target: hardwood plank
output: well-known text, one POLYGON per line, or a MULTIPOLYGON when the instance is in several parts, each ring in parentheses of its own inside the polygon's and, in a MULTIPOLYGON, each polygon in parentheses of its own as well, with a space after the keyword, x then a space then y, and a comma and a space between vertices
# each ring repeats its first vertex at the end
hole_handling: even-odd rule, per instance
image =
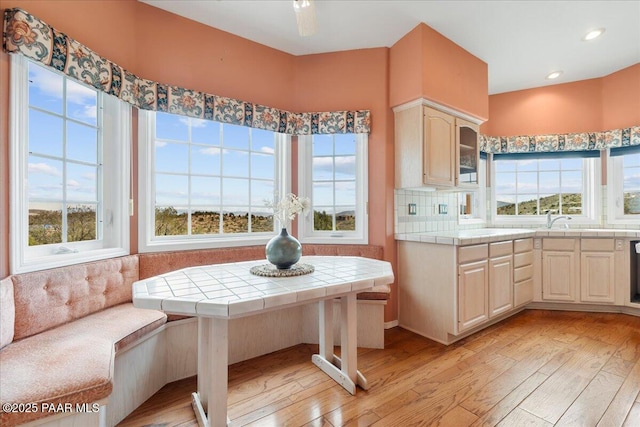
POLYGON ((444 414, 440 417, 433 420, 430 425, 435 426, 441 426, 445 427, 452 426, 468 426, 472 424, 479 418, 476 415, 468 411, 461 406, 457 406, 452 409, 444 414))
POLYGON ((631 409, 623 425, 621 426, 626 427, 635 427, 640 426, 640 402, 636 402, 631 409))
POLYGON ((503 399, 489 410, 473 424, 474 427, 483 426, 495 426, 512 411, 534 390, 548 378, 548 376, 539 372, 536 372, 524 381, 503 399))
POLYGON ((376 397, 367 396, 363 399, 358 399, 352 404, 345 405, 327 414, 327 419, 334 425, 338 426, 355 425, 363 427, 371 425, 379 420, 386 414, 394 411, 412 401, 419 395, 414 390, 409 390, 393 398, 384 401, 383 410, 375 406, 376 397))
POLYGON ((453 367, 430 379, 414 381, 413 390, 419 393, 420 397, 380 420, 379 425, 409 425, 416 423, 428 424, 456 406, 462 401, 485 385, 494 378, 510 368, 516 362, 498 354, 487 353, 475 356, 465 360, 453 367))
POLYGON ((562 415, 600 370, 615 351, 615 347, 589 338, 580 338, 573 343, 577 349, 577 353, 548 378, 544 383, 519 405, 519 407, 553 424, 557 422, 562 415))
MULTIPOLYGON (((640 425, 640 317, 616 314, 527 310, 447 347, 400 328, 385 331, 386 349, 358 349, 358 366, 370 383, 369 391, 358 390, 356 396, 351 396, 311 363, 311 354, 317 353, 317 345, 303 344, 229 366, 229 413, 233 426, 324 426, 421 425, 477 426, 548 425, 549 421, 579 425, 594 425, 605 404, 610 402, 600 420, 600 426, 640 425), (542 418, 543 413, 559 414, 546 420, 542 418), (621 384, 615 393, 616 378, 621 384)), ((196 388, 196 377, 191 377, 167 385, 122 422, 121 426, 195 427, 196 423, 189 396, 196 388)))
POLYGON ((606 426, 614 426, 621 425, 627 415, 634 404, 634 402, 640 394, 640 360, 635 363, 635 365, 626 378, 601 419, 599 425, 606 426))
POLYGON ((551 426, 554 425, 520 408, 517 408, 510 412, 508 416, 503 419, 497 426, 502 427, 511 427, 515 426, 522 427, 544 427, 551 426))
POLYGON ((524 346, 520 347, 521 354, 516 355, 521 358, 516 364, 494 380, 462 402, 461 406, 478 416, 482 415, 488 411, 511 392, 547 363, 557 354, 563 350, 562 346, 556 343, 549 345, 535 340, 528 346, 524 346))
POLYGON ((574 426, 578 425, 583 426, 596 425, 603 415, 609 406, 615 395, 623 383, 623 378, 607 372, 601 371, 589 384, 559 420, 556 426, 574 426))

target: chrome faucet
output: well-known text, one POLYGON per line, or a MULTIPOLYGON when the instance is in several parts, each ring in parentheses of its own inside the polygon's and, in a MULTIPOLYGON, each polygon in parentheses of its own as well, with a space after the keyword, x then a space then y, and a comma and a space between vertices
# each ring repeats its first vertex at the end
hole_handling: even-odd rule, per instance
MULTIPOLYGON (((546 214, 546 227, 547 229, 551 229, 553 225, 556 221, 561 219, 572 220, 572 216, 564 215, 558 216, 552 219, 551 216, 551 210, 548 210, 546 214)), ((568 228, 568 223, 564 225, 568 228)))

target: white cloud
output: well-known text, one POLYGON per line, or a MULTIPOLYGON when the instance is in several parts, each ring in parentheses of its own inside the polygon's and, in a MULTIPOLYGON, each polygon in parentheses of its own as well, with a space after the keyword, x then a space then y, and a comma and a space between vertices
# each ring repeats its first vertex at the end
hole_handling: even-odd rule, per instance
MULTIPOLYGON (((35 87, 40 90, 48 96, 58 99, 62 99, 62 94, 63 80, 61 76, 40 66, 32 65, 30 68, 29 78, 35 87)), ((67 99, 73 103, 88 106, 93 105, 95 109, 96 92, 97 91, 68 79, 67 90, 67 99)))
POLYGON ((96 179, 96 174, 94 173, 85 173, 81 175, 82 178, 86 180, 95 181, 96 179))
POLYGON ((56 168, 52 166, 45 163, 28 163, 28 173, 40 173, 48 175, 57 176, 62 176, 61 172, 56 168))
POLYGON ((354 175, 356 168, 356 161, 355 156, 347 156, 345 157, 315 157, 313 160, 313 164, 314 168, 324 171, 332 171, 334 159, 335 159, 335 172, 338 174, 343 173, 341 174, 354 175))
POLYGON ((229 151, 227 150, 222 150, 221 148, 217 147, 207 147, 209 148, 205 148, 198 150, 199 153, 212 156, 219 155, 222 153, 226 153, 229 151))
POLYGON ((167 145, 167 143, 163 141, 155 141, 155 145, 158 149, 159 148, 163 147, 167 145))
POLYGON ((70 180, 67 180, 67 185, 70 187, 74 187, 75 189, 79 189, 80 185, 81 184, 77 181, 72 179, 68 179, 70 180))
POLYGON ((270 147, 263 146, 262 148, 261 146, 260 152, 267 154, 274 154, 274 149, 270 147))
POLYGON ((179 118, 179 122, 187 126, 189 126, 189 120, 191 120, 191 127, 194 128, 205 128, 209 124, 208 120, 194 118, 190 118, 184 116, 179 118))

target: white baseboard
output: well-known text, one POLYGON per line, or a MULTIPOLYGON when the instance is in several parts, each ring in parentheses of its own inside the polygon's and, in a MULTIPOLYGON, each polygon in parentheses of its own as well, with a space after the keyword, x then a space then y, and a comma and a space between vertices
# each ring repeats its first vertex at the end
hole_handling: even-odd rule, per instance
POLYGON ((390 329, 394 327, 399 326, 399 322, 397 319, 389 322, 384 322, 384 329, 390 329))

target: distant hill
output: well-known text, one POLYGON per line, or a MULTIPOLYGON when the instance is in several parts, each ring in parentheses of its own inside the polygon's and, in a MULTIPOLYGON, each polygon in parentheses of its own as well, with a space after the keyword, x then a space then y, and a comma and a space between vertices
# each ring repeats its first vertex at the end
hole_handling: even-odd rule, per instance
MULTIPOLYGON (((562 212, 559 211, 559 205, 560 195, 558 194, 540 198, 540 212, 538 212, 538 206, 537 199, 526 201, 519 203, 518 215, 544 215, 548 209, 555 213, 578 215, 582 213, 582 206, 581 194, 574 193, 562 194, 562 212)), ((515 209, 516 207, 514 203, 497 201, 497 215, 515 215, 515 209)))

